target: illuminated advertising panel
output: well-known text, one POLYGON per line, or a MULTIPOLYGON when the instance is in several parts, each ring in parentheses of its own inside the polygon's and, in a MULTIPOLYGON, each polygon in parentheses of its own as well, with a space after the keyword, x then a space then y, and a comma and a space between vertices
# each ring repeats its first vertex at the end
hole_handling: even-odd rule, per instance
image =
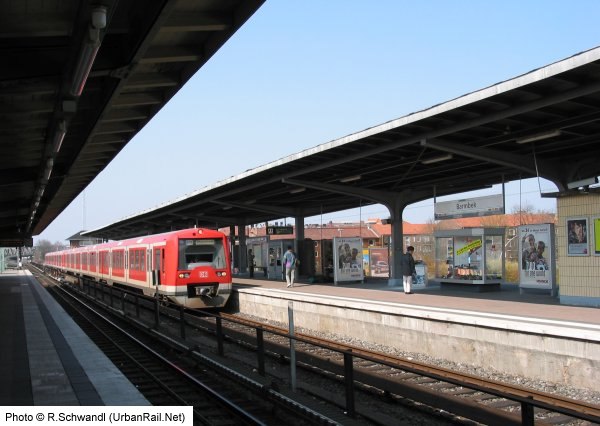
POLYGON ((353 281, 363 281, 362 241, 360 237, 342 238, 338 237, 334 237, 333 241, 334 257, 334 282, 353 281))
POLYGON ((555 251, 554 242, 554 225, 550 224, 537 224, 533 225, 524 225, 518 227, 519 248, 519 267, 520 287, 527 288, 548 289, 553 290, 555 281, 555 262, 554 255, 555 251))

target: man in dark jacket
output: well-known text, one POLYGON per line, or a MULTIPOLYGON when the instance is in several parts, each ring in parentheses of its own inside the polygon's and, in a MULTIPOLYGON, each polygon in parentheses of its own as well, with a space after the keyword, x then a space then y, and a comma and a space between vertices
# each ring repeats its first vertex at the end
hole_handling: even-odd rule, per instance
POLYGON ((253 278, 254 276, 255 261, 255 257, 251 248, 248 251, 248 262, 249 278, 253 278))
POLYGON ((403 277, 403 285, 405 294, 412 294, 411 289, 413 274, 416 274, 415 264, 414 259, 412 255, 414 251, 414 246, 408 246, 406 252, 401 259, 401 270, 403 277))

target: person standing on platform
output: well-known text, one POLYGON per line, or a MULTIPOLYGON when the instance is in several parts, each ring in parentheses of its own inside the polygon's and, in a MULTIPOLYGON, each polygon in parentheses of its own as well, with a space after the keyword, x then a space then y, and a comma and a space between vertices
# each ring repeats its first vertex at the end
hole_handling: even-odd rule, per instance
POLYGON ((255 257, 251 248, 248 251, 248 262, 249 274, 249 278, 253 278, 254 277, 255 257))
POLYGON ((283 264, 285 268, 285 276, 288 288, 293 286, 295 278, 295 274, 296 262, 297 261, 295 252, 293 250, 292 246, 288 246, 288 250, 285 253, 283 257, 283 264))
POLYGON ((412 255, 414 251, 414 246, 408 246, 405 254, 402 256, 400 265, 403 278, 403 285, 405 294, 412 294, 411 288, 413 277, 413 275, 416 275, 416 271, 414 259, 412 255))

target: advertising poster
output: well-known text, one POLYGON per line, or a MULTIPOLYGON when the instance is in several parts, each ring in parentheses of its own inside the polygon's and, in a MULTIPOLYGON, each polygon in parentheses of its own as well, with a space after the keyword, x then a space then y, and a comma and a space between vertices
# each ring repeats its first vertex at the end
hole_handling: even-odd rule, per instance
POLYGON ((389 254, 387 246, 386 248, 370 248, 370 258, 369 256, 370 264, 370 276, 375 277, 389 277, 390 268, 389 263, 389 254))
POLYGON ((595 217, 593 218, 592 219, 593 223, 594 237, 593 242, 594 246, 593 249, 593 253, 596 255, 600 255, 600 217, 595 217))
POLYGON ((534 225, 524 225, 518 227, 519 246, 520 260, 519 258, 520 286, 526 288, 553 289, 554 281, 553 275, 555 270, 553 254, 555 249, 553 235, 555 227, 551 224, 538 224, 534 225))
POLYGON ((413 288, 424 288, 428 285, 427 269, 426 264, 422 263, 416 263, 415 265, 416 275, 413 280, 413 288))
POLYGON ((363 281, 363 272, 362 245, 360 237, 344 238, 334 237, 333 243, 334 253, 334 282, 355 281, 363 281))
POLYGON ((588 231, 588 219, 584 217, 577 217, 575 218, 567 218, 566 224, 567 226, 567 254, 570 256, 586 256, 589 254, 588 231))
POLYGON ((363 263, 363 267, 364 275, 367 275, 369 271, 370 262, 369 260, 370 258, 368 249, 363 249, 362 253, 363 255, 363 259, 362 257, 363 263))

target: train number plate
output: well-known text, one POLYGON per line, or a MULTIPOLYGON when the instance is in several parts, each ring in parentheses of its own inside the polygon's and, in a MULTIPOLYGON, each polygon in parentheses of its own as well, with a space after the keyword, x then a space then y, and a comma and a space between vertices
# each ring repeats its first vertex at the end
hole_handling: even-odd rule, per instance
POLYGON ((208 272, 206 271, 200 271, 199 273, 199 277, 202 278, 208 278, 208 272))

